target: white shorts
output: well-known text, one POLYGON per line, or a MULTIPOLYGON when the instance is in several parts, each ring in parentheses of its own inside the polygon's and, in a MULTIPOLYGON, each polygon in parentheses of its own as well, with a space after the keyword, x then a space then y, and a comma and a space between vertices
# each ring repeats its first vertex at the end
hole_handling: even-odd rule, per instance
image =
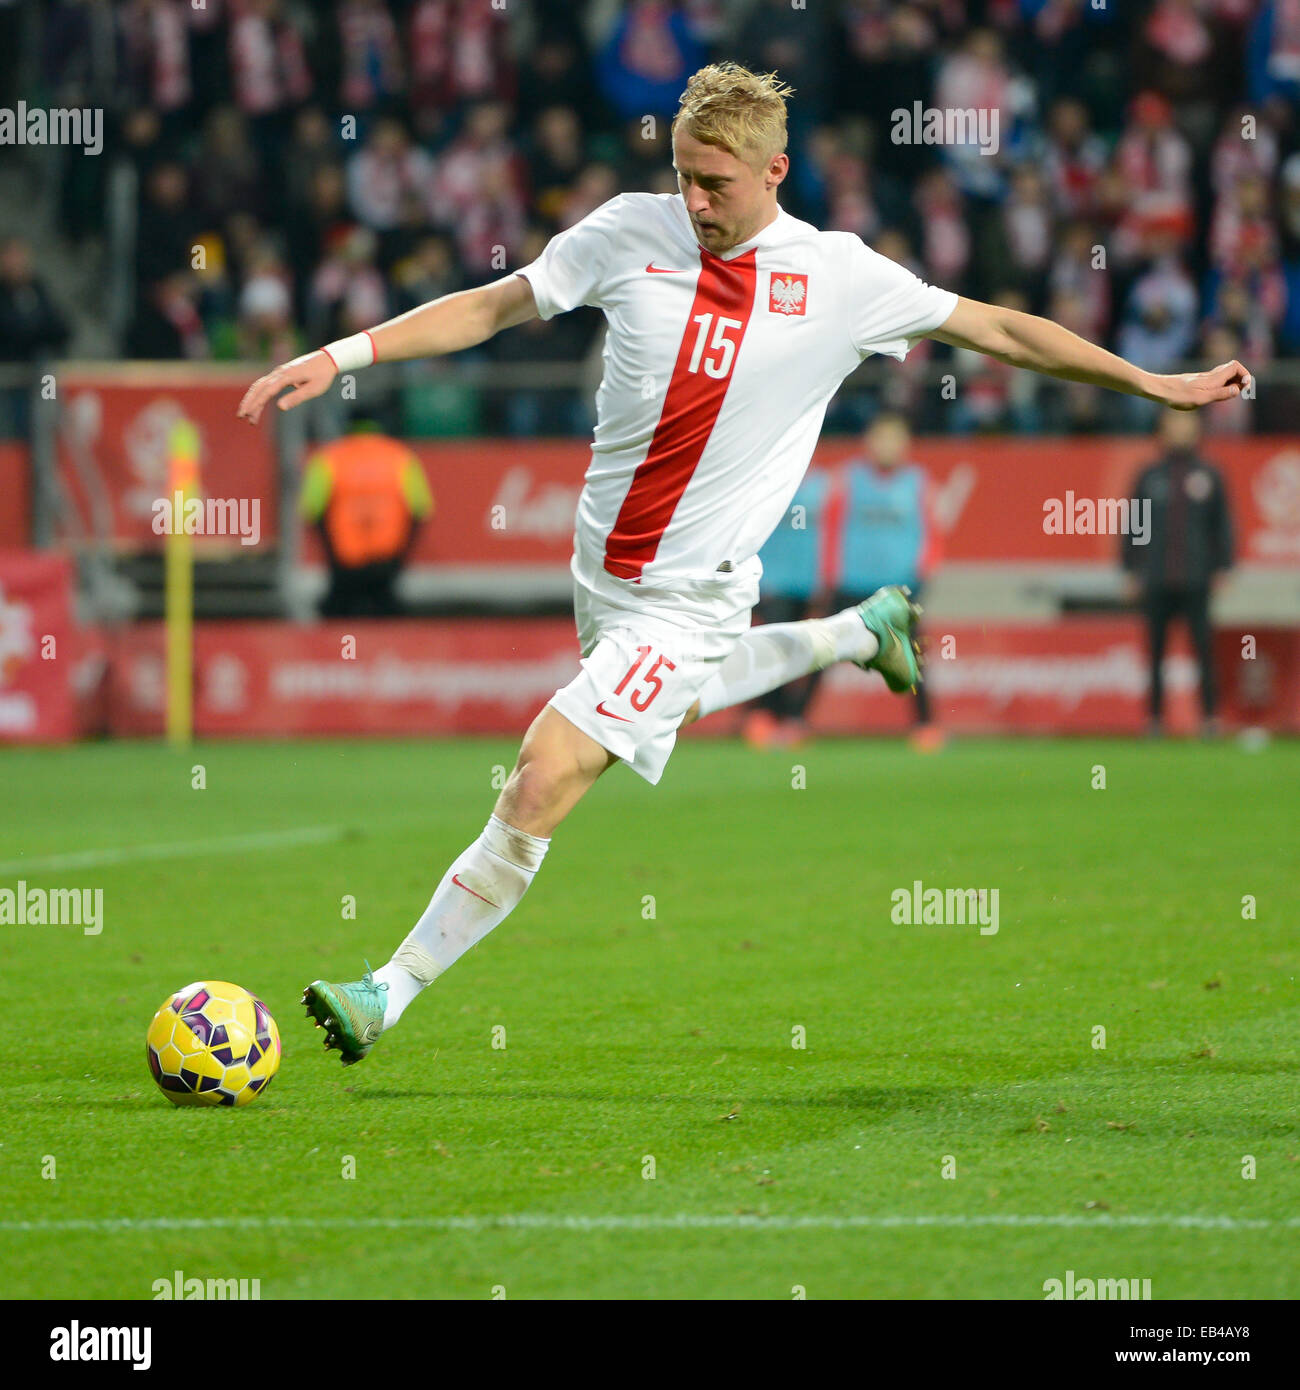
POLYGON ((671 588, 654 588, 599 572, 582 574, 574 561, 575 611, 582 662, 581 673, 549 701, 563 716, 652 784, 658 783, 674 746, 678 728, 704 687, 749 627, 751 610, 757 601, 761 564, 755 557, 733 572, 711 579, 675 582, 671 588))

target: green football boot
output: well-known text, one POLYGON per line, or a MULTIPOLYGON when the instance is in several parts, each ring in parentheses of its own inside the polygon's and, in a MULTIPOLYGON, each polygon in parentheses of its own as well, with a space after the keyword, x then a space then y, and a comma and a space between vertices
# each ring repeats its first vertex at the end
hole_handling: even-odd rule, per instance
POLYGON ((367 1055, 382 1032, 387 984, 377 985, 367 961, 363 980, 338 984, 317 979, 305 989, 302 998, 308 1014, 325 1033, 324 1048, 339 1050, 343 1065, 355 1064, 367 1055))
POLYGON ((886 585, 858 605, 856 610, 866 627, 877 637, 879 648, 877 655, 867 661, 853 663, 865 670, 874 669, 881 673, 889 690, 896 693, 914 690, 920 677, 919 649, 912 636, 913 625, 922 610, 910 601, 910 589, 886 585))

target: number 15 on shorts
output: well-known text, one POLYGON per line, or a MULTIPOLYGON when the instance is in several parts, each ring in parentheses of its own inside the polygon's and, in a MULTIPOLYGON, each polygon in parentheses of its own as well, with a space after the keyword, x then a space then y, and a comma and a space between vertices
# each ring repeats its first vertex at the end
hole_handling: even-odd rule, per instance
MULTIPOLYGON (((613 690, 613 697, 623 696, 625 692, 632 709, 640 713, 646 712, 662 691, 665 676, 676 669, 676 664, 661 654, 656 655, 652 646, 647 644, 636 647, 636 657, 613 690)), ((626 720, 626 716, 617 715, 605 707, 605 701, 601 701, 596 711, 611 718, 626 720)))

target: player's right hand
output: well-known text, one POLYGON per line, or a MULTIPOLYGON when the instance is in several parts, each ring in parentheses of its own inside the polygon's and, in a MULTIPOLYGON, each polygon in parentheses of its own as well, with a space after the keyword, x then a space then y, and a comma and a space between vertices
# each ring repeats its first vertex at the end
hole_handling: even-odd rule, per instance
POLYGON ((243 396, 237 411, 237 417, 247 419, 252 425, 257 423, 267 403, 287 388, 294 388, 277 401, 279 409, 283 412, 323 394, 329 387, 338 371, 328 353, 318 350, 284 363, 256 380, 243 396))

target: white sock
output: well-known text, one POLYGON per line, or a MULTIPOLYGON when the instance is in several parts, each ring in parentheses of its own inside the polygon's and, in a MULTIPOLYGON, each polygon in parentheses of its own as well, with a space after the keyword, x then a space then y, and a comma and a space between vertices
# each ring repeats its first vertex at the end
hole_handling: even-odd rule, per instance
POLYGON ((766 624, 749 629, 700 693, 700 716, 757 698, 764 693, 841 660, 868 661, 878 650, 878 641, 853 607, 825 618, 785 624, 766 624))
POLYGON ((481 836, 463 852, 446 873, 420 919, 386 965, 374 973, 375 983, 388 985, 383 1028, 392 1028, 411 1001, 429 984, 508 916, 524 895, 544 859, 551 840, 526 834, 491 816, 481 836))

